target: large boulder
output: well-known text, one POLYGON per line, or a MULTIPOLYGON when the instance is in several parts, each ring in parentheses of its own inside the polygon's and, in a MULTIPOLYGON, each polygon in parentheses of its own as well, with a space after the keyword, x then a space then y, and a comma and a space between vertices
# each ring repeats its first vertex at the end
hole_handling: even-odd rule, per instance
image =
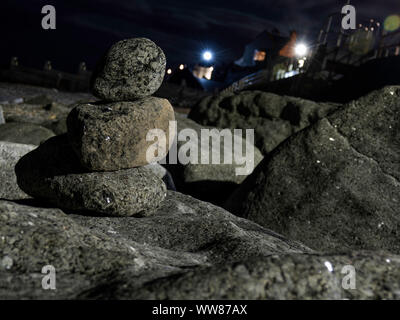
POLYGON ((166 65, 166 59, 164 53, 155 43, 148 39, 144 38, 135 38, 120 41, 113 45, 99 64, 98 68, 93 77, 93 90, 94 94, 102 99, 109 101, 116 101, 133 100, 152 95, 160 86, 164 78, 166 65))
POLYGON ((155 129, 162 130, 166 136, 164 141, 157 141, 160 145, 164 142, 164 156, 168 152, 170 139, 174 139, 169 134, 169 122, 174 120, 174 111, 167 99, 148 97, 132 102, 121 102, 77 105, 68 116, 67 122, 69 139, 81 162, 86 168, 92 171, 111 171, 142 166, 155 161, 157 157, 162 158, 163 154, 153 154, 148 160, 147 151, 156 142, 147 140, 148 131, 155 129))
MULTIPOLYGON (((58 209, 40 207, 34 202, 23 204, 0 200, 0 299, 46 299, 50 298, 77 299, 86 292, 108 283, 111 279, 115 279, 119 273, 128 272, 133 282, 139 285, 142 281, 147 281, 178 272, 182 272, 185 268, 199 265, 197 255, 182 252, 178 253, 127 239, 118 238, 110 233, 84 227, 75 222, 67 215, 58 209), (56 273, 56 290, 43 290, 42 285, 42 279, 48 273, 42 274, 42 269, 46 266, 53 266, 56 273)), ((107 290, 101 290, 104 299, 107 295, 107 290)))
POLYGON ((37 148, 20 159, 15 168, 18 184, 22 190, 33 197, 45 200, 61 208, 75 210, 86 210, 96 213, 117 216, 148 215, 155 209, 166 196, 166 187, 162 180, 150 170, 142 167, 108 172, 88 172, 81 166, 68 141, 66 135, 61 135, 48 140, 37 148))
POLYGON ((267 154, 283 141, 294 133, 304 128, 333 111, 337 109, 339 105, 331 103, 319 103, 308 100, 286 96, 280 96, 272 93, 257 91, 243 91, 239 93, 224 93, 207 97, 200 101, 198 105, 191 110, 189 118, 203 125, 214 126, 221 128, 242 129, 255 129, 255 144, 263 154, 267 154))
POLYGON ((399 212, 400 194, 400 87, 387 87, 350 103, 343 108, 292 137, 280 146, 258 166, 252 175, 236 190, 225 206, 229 211, 268 227, 288 237, 302 242, 314 249, 327 251, 347 249, 387 250, 396 253, 400 253, 400 216, 399 212))
POLYGON ((12 122, 0 125, 0 141, 7 141, 17 143, 26 144, 37 145, 55 135, 52 131, 42 126, 28 123, 22 123, 12 122))
POLYGON ((136 219, 128 217, 122 217, 117 219, 110 217, 96 217, 79 214, 79 210, 70 217, 83 226, 112 234, 117 238, 122 238, 178 252, 187 252, 198 253, 200 262, 213 264, 244 259, 254 256, 267 256, 272 254, 304 252, 312 252, 308 248, 296 242, 291 241, 270 230, 263 228, 252 222, 235 216, 221 208, 177 192, 168 191, 165 199, 152 215, 136 219))
POLYGON ((41 207, 39 203, 33 200, 18 203, 0 200, 0 298, 16 299, 61 298, 66 299, 89 298, 112 298, 117 296, 117 292, 127 287, 130 295, 137 295, 145 283, 186 272, 199 266, 221 265, 228 261, 246 260, 253 256, 266 257, 272 254, 277 254, 311 252, 308 248, 248 221, 234 216, 223 209, 175 192, 168 192, 167 198, 157 210, 153 217, 135 218, 105 218, 75 214, 68 215, 57 209, 41 207), (43 266, 55 266, 57 290, 42 290, 42 280, 45 275, 41 273, 43 266))
POLYGON ((358 252, 339 254, 317 254, 299 243, 287 239, 250 221, 237 217, 218 207, 175 192, 168 192, 167 198, 152 216, 141 218, 105 218, 82 215, 83 212, 67 215, 59 209, 44 208, 34 200, 16 202, 0 200, 0 298, 7 299, 263 299, 400 299, 400 256, 376 252, 358 252), (56 290, 44 290, 41 285, 48 273, 42 271, 45 266, 55 269, 56 290))
POLYGON ((27 145, 0 141, 0 199, 8 199, 12 200, 17 199, 24 199, 30 197, 20 189, 17 183, 16 178, 15 172, 14 168, 19 159, 26 154, 37 147, 33 145, 27 145))
POLYGON ((312 254, 301 254, 275 255, 269 257, 255 258, 221 266, 205 267, 197 268, 187 273, 154 281, 143 286, 140 291, 130 291, 128 287, 116 289, 112 297, 119 298, 163 300, 189 299, 202 300, 216 299, 221 300, 271 300, 304 299, 309 300, 320 299, 324 300, 355 299, 400 299, 400 257, 381 253, 355 252, 353 253, 332 255, 312 254))
POLYGON ((260 151, 246 140, 245 131, 237 137, 234 137, 234 131, 230 130, 232 138, 230 141, 231 145, 221 136, 220 142, 216 144, 210 139, 205 148, 201 143, 201 129, 221 130, 215 128, 202 126, 198 124, 184 115, 176 113, 175 118, 177 122, 178 136, 183 130, 190 129, 195 134, 185 141, 177 140, 177 147, 179 151, 184 145, 186 150, 191 150, 193 148, 199 151, 196 159, 196 163, 181 164, 178 160, 178 164, 168 164, 167 166, 173 176, 178 189, 199 199, 217 204, 222 204, 233 191, 253 170, 261 161, 263 157, 260 151), (238 174, 237 170, 246 166, 243 162, 246 153, 250 154, 253 149, 254 157, 249 158, 248 171, 244 174, 238 174), (201 164, 201 155, 208 151, 210 162, 207 164, 201 164), (220 163, 214 165, 211 161, 217 151, 220 155, 220 163), (225 153, 233 158, 231 163, 224 164, 224 159, 225 153))
POLYGON ((26 273, 35 272, 40 272, 45 265, 52 265, 60 272, 72 272, 90 274, 94 274, 131 263, 136 255, 134 250, 130 249, 128 241, 124 243, 102 233, 89 231, 89 229, 79 225, 59 209, 37 207, 20 204, 10 201, 0 200, 0 228, 2 237, 0 242, 1 272, 5 271, 26 273))

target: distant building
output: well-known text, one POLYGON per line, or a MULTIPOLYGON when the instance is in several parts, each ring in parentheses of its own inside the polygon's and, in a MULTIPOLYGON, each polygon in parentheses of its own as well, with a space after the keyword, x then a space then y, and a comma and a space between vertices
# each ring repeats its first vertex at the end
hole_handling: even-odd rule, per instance
POLYGON ((208 80, 211 80, 214 67, 212 66, 207 66, 195 65, 194 69, 193 67, 193 72, 192 72, 195 77, 199 79, 203 79, 204 78, 208 80))
POLYGON ((295 31, 292 31, 289 37, 281 35, 277 30, 271 31, 265 30, 258 35, 253 41, 246 45, 242 57, 235 61, 235 65, 242 67, 262 67, 279 57, 294 57, 294 45, 298 36, 295 31))
POLYGON ((295 55, 295 47, 297 39, 297 34, 294 30, 287 36, 283 35, 276 29, 271 31, 265 30, 259 34, 256 38, 245 46, 242 56, 227 67, 225 81, 225 85, 228 86, 234 82, 248 75, 264 69, 270 69, 273 74, 266 75, 272 80, 282 78, 289 72, 296 73, 293 63, 291 67, 291 62, 295 55))

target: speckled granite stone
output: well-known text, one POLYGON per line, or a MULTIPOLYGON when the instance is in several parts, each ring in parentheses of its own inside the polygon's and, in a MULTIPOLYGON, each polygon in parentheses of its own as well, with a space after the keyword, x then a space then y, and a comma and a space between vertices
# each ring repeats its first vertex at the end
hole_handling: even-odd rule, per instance
POLYGON ((92 104, 85 104, 79 105, 72 110, 67 119, 68 135, 73 148, 79 157, 82 164, 91 171, 111 171, 142 166, 152 162, 155 155, 147 162, 146 155, 148 149, 156 141, 146 141, 146 135, 150 129, 162 129, 166 135, 165 156, 169 148, 169 122, 174 120, 174 111, 167 99, 149 97, 133 102, 120 102, 96 105, 92 104))
POLYGON ((38 148, 24 156, 16 165, 17 182, 21 189, 33 197, 44 199, 60 208, 76 210, 86 210, 112 216, 142 216, 151 214, 153 209, 157 208, 166 195, 166 187, 162 180, 146 168, 136 168, 111 172, 85 172, 70 146, 66 135, 61 135, 48 140, 38 148))
POLYGON ((144 38, 135 38, 123 40, 113 45, 98 66, 93 77, 93 91, 95 95, 102 99, 110 101, 119 101, 136 99, 152 95, 160 86, 164 77, 166 65, 166 61, 165 54, 155 43, 148 39, 144 38))

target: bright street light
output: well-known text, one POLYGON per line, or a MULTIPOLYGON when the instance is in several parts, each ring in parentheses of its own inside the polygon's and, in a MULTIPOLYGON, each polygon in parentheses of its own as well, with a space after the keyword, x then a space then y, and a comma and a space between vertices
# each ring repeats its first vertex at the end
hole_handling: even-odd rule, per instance
POLYGON ((205 61, 209 61, 212 60, 213 56, 211 52, 209 51, 205 51, 203 54, 203 58, 205 61))
POLYGON ((305 44, 301 43, 295 46, 295 54, 300 57, 304 57, 307 53, 308 50, 305 44))

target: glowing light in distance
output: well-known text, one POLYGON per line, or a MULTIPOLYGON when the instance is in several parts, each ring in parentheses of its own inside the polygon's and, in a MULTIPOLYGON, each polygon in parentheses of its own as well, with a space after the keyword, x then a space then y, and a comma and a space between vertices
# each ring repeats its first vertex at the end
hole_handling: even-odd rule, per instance
POLYGON ((213 56, 211 52, 209 51, 205 51, 203 54, 203 58, 205 61, 209 61, 212 60, 213 56))
POLYGON ((167 71, 167 75, 168 73, 169 75, 172 74, 172 70, 170 69, 168 69, 167 71))
POLYGON ((388 31, 393 31, 397 30, 400 26, 400 16, 396 15, 391 15, 386 18, 384 22, 384 29, 388 31))
POLYGON ((300 43, 295 46, 295 53, 296 55, 301 57, 307 54, 307 48, 305 44, 300 43))
POLYGON ((182 63, 179 67, 180 70, 183 70, 184 69, 184 65, 182 63))

